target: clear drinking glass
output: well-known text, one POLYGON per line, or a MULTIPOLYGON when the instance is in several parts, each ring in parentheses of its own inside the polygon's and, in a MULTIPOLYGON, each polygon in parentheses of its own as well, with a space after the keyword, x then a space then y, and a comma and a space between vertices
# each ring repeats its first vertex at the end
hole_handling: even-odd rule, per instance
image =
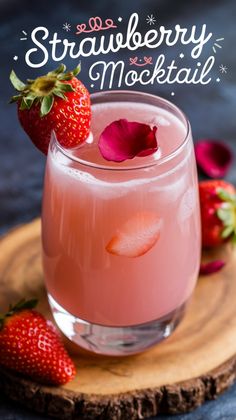
POLYGON ((200 218, 196 167, 190 125, 183 113, 175 106, 162 98, 144 93, 127 91, 109 91, 92 95, 92 123, 91 134, 85 144, 73 150, 63 149, 54 136, 51 141, 47 161, 44 190, 42 224, 43 264, 48 297, 56 323, 67 337, 84 348, 97 353, 113 355, 125 355, 143 351, 169 336, 181 320, 197 279, 200 257, 200 218), (121 118, 156 125, 159 148, 155 154, 118 163, 106 161, 100 154, 97 145, 99 135, 108 124, 121 118), (115 245, 115 252, 110 252, 110 244, 115 245))

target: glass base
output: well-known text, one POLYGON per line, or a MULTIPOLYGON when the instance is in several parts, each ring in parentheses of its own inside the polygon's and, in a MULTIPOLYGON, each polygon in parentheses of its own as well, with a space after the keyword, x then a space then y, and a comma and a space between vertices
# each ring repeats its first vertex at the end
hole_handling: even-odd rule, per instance
POLYGON ((183 317, 185 311, 186 303, 183 304, 175 310, 159 319, 139 325, 123 327, 112 327, 89 323, 74 316, 69 313, 64 309, 48 294, 49 301, 55 321, 60 329, 66 337, 83 348, 98 354, 116 356, 125 356, 141 352, 153 346, 169 336, 177 326, 183 317))

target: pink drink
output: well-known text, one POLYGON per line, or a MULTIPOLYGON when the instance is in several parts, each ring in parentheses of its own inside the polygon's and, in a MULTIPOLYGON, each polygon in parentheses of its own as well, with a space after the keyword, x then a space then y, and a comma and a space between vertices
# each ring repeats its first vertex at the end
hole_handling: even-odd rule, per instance
MULTIPOLYGON (((78 321, 105 327, 131 327, 154 322, 160 319, 170 319, 177 316, 191 295, 195 285, 199 267, 200 243, 199 209, 195 161, 190 130, 184 117, 178 109, 167 102, 153 96, 139 93, 109 93, 94 95, 94 99, 91 136, 85 144, 73 151, 63 151, 54 139, 48 156, 45 183, 43 210, 43 258, 46 284, 54 314, 62 313, 68 317, 73 315, 73 324, 78 321), (144 122, 158 127, 157 136, 159 150, 152 156, 140 157, 120 163, 108 162, 101 155, 97 146, 99 136, 105 127, 112 122, 125 117, 129 121, 144 122), (139 232, 145 222, 147 235, 154 235, 154 240, 147 252, 139 256, 115 255, 109 252, 108 245, 111 241, 119 239, 123 230, 128 237, 122 245, 132 249, 146 241, 146 231, 139 232), (128 238, 137 229, 137 239, 128 238)), ((77 330, 71 334, 67 328, 65 319, 61 324, 59 315, 54 317, 64 333, 82 345, 95 351, 107 353, 104 349, 89 347, 76 338, 77 330)), ((131 352, 140 350, 137 346, 131 352)), ((149 343, 139 348, 149 347, 149 343)), ((160 337, 152 342, 159 341, 160 337)), ((118 352, 109 354, 122 354, 118 352)))

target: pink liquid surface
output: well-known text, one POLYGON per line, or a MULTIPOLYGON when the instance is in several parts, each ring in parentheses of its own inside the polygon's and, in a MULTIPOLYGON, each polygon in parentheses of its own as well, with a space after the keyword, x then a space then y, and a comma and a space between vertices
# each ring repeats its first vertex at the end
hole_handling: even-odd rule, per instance
POLYGON ((151 105, 125 102, 93 105, 92 136, 89 142, 70 154, 86 161, 101 165, 103 169, 73 161, 54 145, 48 156, 45 180, 42 226, 43 236, 43 259, 46 285, 49 293, 62 307, 75 316, 92 323, 114 326, 124 326, 142 324, 159 318, 171 312, 188 300, 196 283, 200 256, 200 242, 199 209, 195 160, 191 141, 187 143, 181 152, 167 162, 135 170, 135 166, 148 165, 166 157, 180 145, 186 135, 186 127, 177 117, 165 110, 151 105), (158 125, 157 137, 160 150, 153 156, 134 159, 121 164, 108 162, 103 159, 98 150, 97 144, 98 136, 108 123, 121 118, 158 125), (159 239, 146 254, 135 258, 113 255, 106 251, 106 246, 117 230, 140 211, 155 213, 163 221, 159 239), (106 170, 107 166, 112 166, 114 170, 106 170), (123 169, 131 166, 131 170, 123 169))

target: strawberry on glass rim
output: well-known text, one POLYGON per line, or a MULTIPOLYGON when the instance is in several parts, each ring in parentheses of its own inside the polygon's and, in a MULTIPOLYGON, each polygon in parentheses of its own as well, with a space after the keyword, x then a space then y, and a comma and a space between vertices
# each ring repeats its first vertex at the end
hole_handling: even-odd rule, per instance
POLYGON ((80 65, 71 71, 66 71, 66 66, 62 63, 57 69, 35 79, 36 80, 28 79, 26 83, 20 81, 13 70, 10 75, 11 83, 19 93, 11 98, 11 102, 17 102, 19 120, 23 128, 37 148, 45 154, 47 154, 52 131, 55 132, 58 141, 64 148, 73 148, 84 142, 88 137, 90 132, 91 116, 91 112, 90 95, 83 83, 75 77, 80 73, 80 65))

